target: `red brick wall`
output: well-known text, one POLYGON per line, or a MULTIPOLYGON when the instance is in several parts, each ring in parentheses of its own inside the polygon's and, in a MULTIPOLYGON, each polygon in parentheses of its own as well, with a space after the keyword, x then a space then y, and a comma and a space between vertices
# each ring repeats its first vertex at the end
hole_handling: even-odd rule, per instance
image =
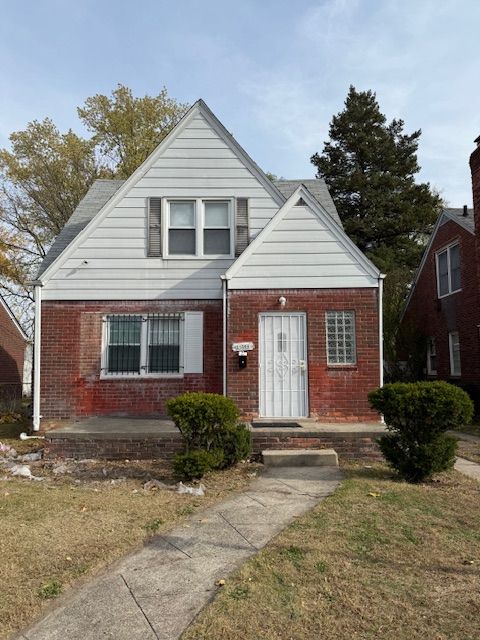
POLYGON ((23 370, 25 349, 26 343, 19 331, 2 304, 0 304, 0 384, 5 385, 16 385, 21 393, 21 387, 23 380, 23 370))
POLYGON ((238 369, 238 358, 228 347, 227 351, 228 373, 228 395, 235 401, 246 416, 257 417, 259 404, 258 391, 258 313, 270 311, 281 311, 277 299, 283 295, 287 300, 284 312, 305 312, 307 316, 309 395, 310 416, 325 421, 347 421, 378 420, 378 415, 369 408, 367 393, 379 385, 378 305, 377 289, 366 289, 296 290, 246 290, 229 292, 229 329, 227 345, 239 341, 252 341, 256 348, 249 353, 247 368, 238 369), (325 323, 326 310, 355 310, 356 319, 357 365, 331 368, 327 365, 325 323))
POLYGON ((403 322, 415 326, 422 335, 436 337, 437 366, 437 378, 450 380, 450 370, 448 332, 459 331, 461 366, 462 373, 459 379, 466 384, 478 385, 480 381, 480 347, 479 330, 477 326, 480 322, 479 293, 475 254, 476 250, 476 241, 475 236, 454 222, 449 221, 439 228, 422 271, 418 279, 408 307, 403 322), (461 265, 461 291, 438 300, 436 274, 435 253, 454 240, 459 240, 461 265))
POLYGON ((55 419, 101 415, 154 416, 165 415, 165 400, 186 391, 206 391, 222 393, 222 301, 185 301, 152 301, 72 302, 46 301, 42 302, 41 413, 44 419, 55 419), (204 311, 204 374, 185 374, 184 378, 114 379, 100 379, 102 323, 102 317, 109 313, 179 312, 189 310, 204 311))

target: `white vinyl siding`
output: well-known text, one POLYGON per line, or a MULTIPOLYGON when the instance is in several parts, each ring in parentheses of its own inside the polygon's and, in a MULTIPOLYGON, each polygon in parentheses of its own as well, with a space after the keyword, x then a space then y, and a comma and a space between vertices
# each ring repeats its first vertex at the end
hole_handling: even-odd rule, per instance
POLYGON ((43 300, 63 300, 222 299, 222 287, 220 277, 233 262, 234 257, 216 257, 173 259, 166 257, 147 257, 148 211, 148 198, 155 197, 174 199, 197 199, 208 200, 248 198, 250 238, 254 238, 278 210, 278 205, 267 190, 219 136, 202 115, 198 113, 184 128, 177 137, 118 204, 69 256, 43 288, 43 300))
POLYGON ((282 288, 311 288, 366 287, 378 286, 377 279, 368 274, 355 256, 346 249, 313 211, 303 206, 297 206, 292 208, 248 258, 229 282, 229 289, 282 288))
POLYGON ((450 366, 450 375, 455 376, 461 376, 461 366, 460 349, 459 332, 449 332, 449 344, 450 366))
POLYGON ((460 248, 458 242, 436 253, 437 292, 439 298, 452 294, 461 289, 460 248))
POLYGON ((433 337, 429 337, 427 341, 427 375, 437 375, 436 363, 437 359, 436 346, 436 339, 433 337))
POLYGON ((326 319, 326 335, 327 363, 330 365, 352 365, 356 363, 356 346, 355 323, 355 313, 352 311, 327 311, 325 315, 326 319))

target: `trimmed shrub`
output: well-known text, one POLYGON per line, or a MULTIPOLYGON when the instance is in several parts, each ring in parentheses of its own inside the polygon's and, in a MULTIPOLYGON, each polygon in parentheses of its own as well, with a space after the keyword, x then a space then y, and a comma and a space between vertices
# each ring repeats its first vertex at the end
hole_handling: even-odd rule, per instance
POLYGON ((428 478, 434 473, 449 469, 454 465, 457 443, 455 439, 445 435, 446 430, 455 429, 471 421, 473 414, 473 403, 467 394, 457 386, 440 381, 434 382, 399 383, 388 384, 370 393, 369 398, 371 406, 384 415, 388 433, 379 439, 380 448, 387 461, 405 479, 410 482, 420 482, 428 478))
POLYGON ((187 480, 200 479, 206 473, 215 469, 223 468, 224 462, 224 455, 222 450, 217 449, 213 449, 209 451, 203 450, 192 450, 183 454, 176 454, 173 464, 175 475, 183 480, 187 480))
POLYGON ((180 431, 185 441, 187 452, 191 449, 204 449, 208 451, 213 448, 217 447, 220 434, 235 427, 239 417, 239 411, 232 400, 219 394, 194 392, 181 395, 167 401, 166 405, 168 413, 180 431))
POLYGON ((234 427, 222 432, 217 442, 217 446, 223 450, 224 456, 224 466, 228 467, 248 458, 251 452, 251 433, 245 424, 239 424, 234 427))

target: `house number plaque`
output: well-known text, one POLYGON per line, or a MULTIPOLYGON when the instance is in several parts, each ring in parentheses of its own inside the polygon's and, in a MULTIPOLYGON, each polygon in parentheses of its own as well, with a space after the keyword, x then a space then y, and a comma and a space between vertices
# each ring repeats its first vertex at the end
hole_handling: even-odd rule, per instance
POLYGON ((232 350, 235 352, 243 352, 250 351, 254 349, 254 344, 251 342, 241 342, 237 343, 233 343, 232 346, 232 350))

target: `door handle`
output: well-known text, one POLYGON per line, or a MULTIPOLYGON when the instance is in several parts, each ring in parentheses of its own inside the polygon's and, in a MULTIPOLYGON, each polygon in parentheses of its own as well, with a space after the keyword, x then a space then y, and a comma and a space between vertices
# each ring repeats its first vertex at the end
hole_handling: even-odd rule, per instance
POLYGON ((305 360, 299 360, 299 367, 301 370, 305 370, 306 368, 306 364, 305 360))

